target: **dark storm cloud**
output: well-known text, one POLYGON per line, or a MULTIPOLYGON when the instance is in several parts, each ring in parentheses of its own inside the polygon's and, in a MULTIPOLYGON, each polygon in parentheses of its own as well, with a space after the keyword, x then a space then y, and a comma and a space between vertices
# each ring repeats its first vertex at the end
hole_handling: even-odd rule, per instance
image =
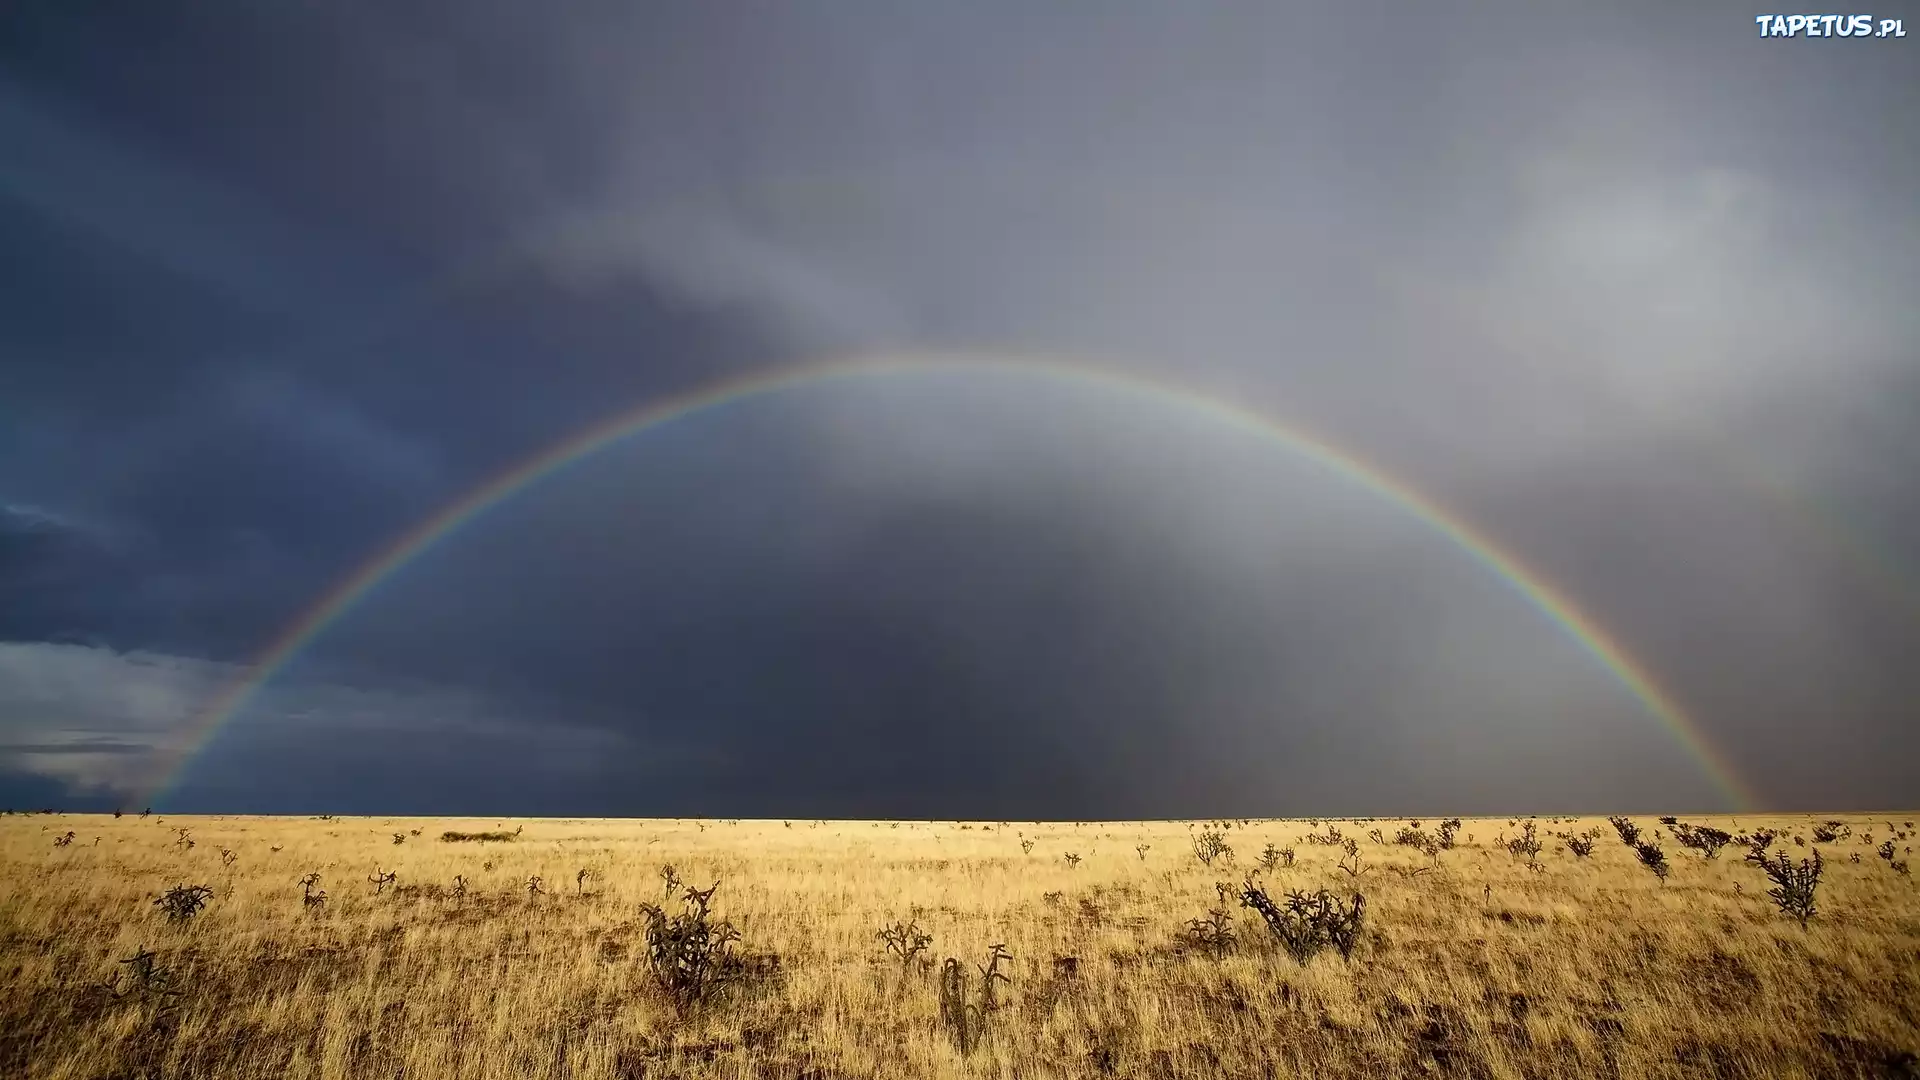
MULTIPOLYGON (((1375 460, 1500 538, 1628 643, 1775 803, 1899 803, 1912 739, 1915 537, 1916 161, 1897 124, 1918 103, 1900 42, 1761 42, 1745 9, 1331 6, 1319 10, 902 5, 587 6, 562 19, 520 6, 411 4, 355 12, 232 5, 187 16, 32 7, 0 53, 0 135, 31 150, 0 165, 0 634, 8 645, 0 767, 98 792, 138 789, 141 756, 80 747, 162 745, 329 584, 459 493, 601 417, 717 378, 855 350, 946 345, 1067 353, 1288 416, 1375 460)), ((456 533, 324 634, 195 767, 181 805, 499 812, 1182 814, 1707 805, 1717 797, 1628 693, 1522 599, 1402 511, 1182 412, 1024 382, 904 382, 746 404, 646 436, 557 477, 456 533)))

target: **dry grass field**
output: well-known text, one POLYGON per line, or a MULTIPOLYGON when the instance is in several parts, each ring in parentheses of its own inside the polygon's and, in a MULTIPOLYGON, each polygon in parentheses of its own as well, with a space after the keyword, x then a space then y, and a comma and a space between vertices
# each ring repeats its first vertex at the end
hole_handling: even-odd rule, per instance
POLYGON ((1917 814, 1842 815, 1852 834, 1816 845, 1810 817, 1683 818, 1738 834, 1768 825, 1790 858, 1824 854, 1816 911, 1805 929, 1767 898, 1768 878, 1735 842, 1710 860, 1660 831, 1670 876, 1656 878, 1602 819, 1539 819, 1537 868, 1499 842, 1524 835, 1525 820, 1466 820, 1451 849, 1428 851, 1393 842, 1408 820, 1334 821, 1358 852, 1322 843, 1327 822, 1031 823, 196 818, 33 814, 0 818, 0 1077, 152 1078, 1123 1077, 1762 1077, 1915 1075, 1920 1042, 1920 892, 1901 870, 1917 814), (661 882, 664 863, 689 885, 718 885, 711 913, 739 930, 728 980, 706 1003, 676 1004, 649 966, 646 902, 680 915, 661 882), (1278 902, 1291 890, 1365 894, 1363 924, 1348 960, 1331 947, 1300 964, 1240 897, 1251 878, 1278 902), (880 929, 913 921, 932 943, 908 964, 886 951, 880 929), (197 913, 172 923, 156 900, 179 885, 208 885, 213 894, 197 913), (1010 955, 983 1010, 980 969, 997 943, 1010 955), (1203 866, 1193 841, 1214 828, 1234 851, 1203 866), (1203 941, 1190 924, 1215 908, 1233 940, 1203 941), (1590 857, 1573 854, 1562 835, 1601 830, 1590 857), (502 841, 443 841, 446 830, 508 832, 502 841), (1294 849, 1293 865, 1258 866, 1266 847, 1294 849), (965 986, 949 986, 942 959, 964 961, 965 986), (315 872, 324 903, 304 903, 302 877, 315 872), (963 1011, 942 1010, 943 994, 958 989, 963 1011), (955 1014, 974 1035, 963 1053, 955 1014))

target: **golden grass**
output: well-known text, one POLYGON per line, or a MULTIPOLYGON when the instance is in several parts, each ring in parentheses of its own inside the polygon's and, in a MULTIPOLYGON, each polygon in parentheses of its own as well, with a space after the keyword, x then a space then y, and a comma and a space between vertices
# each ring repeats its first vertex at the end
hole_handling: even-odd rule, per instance
MULTIPOLYGON (((1920 892, 1873 853, 1910 815, 1844 815, 1856 835, 1827 847, 1819 912, 1804 932, 1764 898, 1765 878, 1732 847, 1711 862, 1664 839, 1673 877, 1662 886, 1608 830, 1589 860, 1547 846, 1538 872, 1494 845, 1508 821, 1469 820, 1435 872, 1404 876, 1427 861, 1416 851, 1365 839, 1376 825, 1390 838, 1404 820, 1340 824, 1361 842, 1369 923, 1351 964, 1328 952, 1302 967, 1273 946, 1252 912, 1232 907, 1240 944, 1220 959, 1178 944, 1184 925, 1217 904, 1215 882, 1240 879, 1267 842, 1296 848, 1298 865, 1263 875, 1273 889, 1352 886, 1331 848, 1306 845, 1307 821, 1234 822, 1235 867, 1202 867, 1192 853, 1188 823, 1029 824, 203 818, 40 815, 0 818, 0 1077, 93 1078, 1024 1077, 1307 1077, 1433 1075, 1500 1077, 1765 1077, 1905 1075, 1920 1047, 1920 892), (678 1018, 634 958, 644 948, 638 904, 659 898, 663 862, 694 884, 722 883, 714 907, 743 931, 746 951, 779 954, 781 968, 696 1016, 678 1018), (999 941, 1015 956, 1010 989, 983 1048, 962 1057, 940 1025, 936 976, 886 961, 876 931, 911 917, 934 935, 934 953, 977 962, 999 941), (102 984, 143 947, 170 973, 177 996, 113 995, 102 984), (169 926, 151 898, 183 882, 211 885, 215 899, 185 927, 169 926), (320 913, 304 910, 298 880, 317 870, 330 897, 320 913), (525 830, 506 843, 441 842, 442 831, 525 830), (374 894, 375 869, 394 871, 403 890, 374 894), (438 894, 459 874, 471 884, 464 899, 438 894), (1079 957, 1076 977, 1057 975, 1055 957, 1079 957), (535 874, 549 891, 529 900, 523 882, 535 874), (578 868, 595 874, 575 893, 578 868)), ((1808 835, 1810 818, 1755 817, 1697 820, 1733 831, 1763 825, 1808 835)), ((1598 819, 1541 820, 1542 833, 1606 824, 1598 819)))

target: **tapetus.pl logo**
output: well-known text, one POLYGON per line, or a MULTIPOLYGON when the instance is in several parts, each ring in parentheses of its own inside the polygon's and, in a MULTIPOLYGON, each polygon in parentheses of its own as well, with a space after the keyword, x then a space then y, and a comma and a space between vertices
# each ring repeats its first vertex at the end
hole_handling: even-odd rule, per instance
POLYGON ((1889 39, 1907 36, 1900 18, 1875 18, 1872 14, 1760 14, 1753 17, 1762 38, 1823 38, 1840 37, 1889 39))

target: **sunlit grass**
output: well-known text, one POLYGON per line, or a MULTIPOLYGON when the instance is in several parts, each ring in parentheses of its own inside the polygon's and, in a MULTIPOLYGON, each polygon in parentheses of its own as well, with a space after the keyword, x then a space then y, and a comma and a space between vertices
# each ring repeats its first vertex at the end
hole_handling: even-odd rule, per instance
MULTIPOLYGON (((1711 861, 1661 836, 1673 872, 1662 885, 1608 829, 1590 858, 1574 858, 1552 834, 1607 825, 1603 819, 1540 819, 1539 871, 1495 843, 1508 821, 1468 820, 1434 869, 1418 850, 1365 838, 1377 826, 1389 841, 1406 820, 1340 824, 1359 844, 1365 870, 1356 878, 1337 868, 1341 849, 1304 843, 1308 821, 1236 821, 1224 833, 1236 857, 1201 865, 1187 823, 1070 824, 192 818, 31 816, 0 818, 0 1075, 84 1080, 111 1077, 919 1077, 1614 1076, 1627 1077, 1900 1075, 1920 1048, 1920 893, 1875 850, 1906 827, 1903 817, 1846 815, 1854 835, 1828 846, 1817 911, 1804 931, 1766 899, 1767 878, 1732 845, 1711 861), (670 862, 688 885, 721 884, 712 906, 741 930, 743 952, 779 956, 713 1006, 684 1015, 655 990, 643 966, 641 903, 665 900, 659 867, 670 862), (1218 956, 1180 941, 1189 922, 1220 906, 1216 882, 1240 883, 1268 843, 1296 849, 1298 864, 1260 873, 1269 891, 1324 888, 1367 895, 1365 932, 1350 964, 1326 951, 1302 967, 1271 941, 1254 912, 1231 905, 1235 946, 1218 956), (933 935, 930 959, 981 963, 1000 942, 1015 958, 982 1045, 964 1057, 940 1021, 938 968, 890 956, 877 933, 904 920, 933 935), (154 902, 172 886, 211 886, 206 908, 174 925, 154 902), (122 961, 151 950, 165 990, 141 991, 122 961), (325 904, 304 904, 301 878, 316 871, 325 904), (397 878, 376 893, 377 871, 397 878)), ((1795 859, 1813 818, 1684 819, 1737 832, 1771 825, 1795 859)))

